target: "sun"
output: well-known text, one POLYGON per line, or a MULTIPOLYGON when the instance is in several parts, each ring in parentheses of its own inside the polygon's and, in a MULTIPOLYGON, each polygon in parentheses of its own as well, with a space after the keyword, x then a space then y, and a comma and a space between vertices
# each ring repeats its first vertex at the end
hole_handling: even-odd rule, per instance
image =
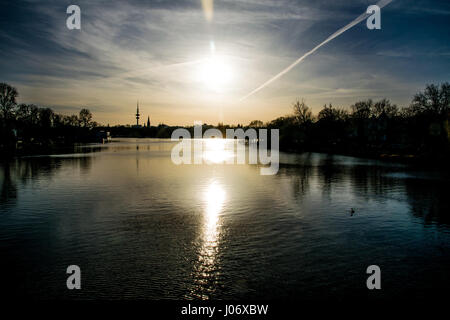
POLYGON ((203 86, 208 89, 213 91, 220 92, 226 89, 231 83, 233 78, 233 74, 231 66, 227 59, 221 56, 213 54, 202 62, 199 69, 199 79, 203 86))

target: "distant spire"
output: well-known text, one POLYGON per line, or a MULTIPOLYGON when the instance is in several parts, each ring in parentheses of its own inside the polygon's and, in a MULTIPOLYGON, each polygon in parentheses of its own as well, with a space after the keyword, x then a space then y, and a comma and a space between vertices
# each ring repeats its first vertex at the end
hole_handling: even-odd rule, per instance
POLYGON ((148 127, 150 127, 150 119, 148 115, 147 126, 148 127))
POLYGON ((137 101, 137 107, 136 114, 137 126, 139 126, 139 120, 140 116, 139 109, 139 101, 137 101))

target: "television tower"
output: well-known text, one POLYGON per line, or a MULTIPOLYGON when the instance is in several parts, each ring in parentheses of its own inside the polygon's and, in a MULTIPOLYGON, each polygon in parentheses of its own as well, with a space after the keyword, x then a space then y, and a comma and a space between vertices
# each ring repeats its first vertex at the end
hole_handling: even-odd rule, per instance
POLYGON ((140 113, 139 112, 139 103, 137 100, 137 104, 136 119, 136 125, 139 126, 140 113))

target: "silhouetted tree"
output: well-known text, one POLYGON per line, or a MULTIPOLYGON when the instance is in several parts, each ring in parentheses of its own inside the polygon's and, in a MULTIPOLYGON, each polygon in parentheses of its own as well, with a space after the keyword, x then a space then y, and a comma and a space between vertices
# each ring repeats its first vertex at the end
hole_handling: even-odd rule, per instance
POLYGON ((48 128, 52 127, 53 123, 53 119, 54 113, 52 109, 48 108, 40 108, 39 110, 39 114, 40 126, 43 128, 48 128))
POLYGON ((395 117, 398 113, 398 108, 395 104, 391 104, 389 100, 387 99, 382 99, 374 104, 373 106, 372 115, 378 118, 384 115, 385 116, 389 118, 391 118, 395 117))
POLYGON ((334 119, 334 111, 331 104, 327 107, 326 103, 323 108, 318 114, 318 121, 333 121, 334 119))
POLYGON ((297 123, 301 125, 304 125, 308 123, 311 123, 313 119, 312 114, 312 113, 309 108, 305 103, 303 99, 301 100, 303 101, 298 100, 293 104, 294 116, 297 123))
POLYGON ((18 94, 17 90, 13 87, 5 83, 0 83, 0 110, 2 113, 3 118, 8 122, 13 116, 13 112, 16 105, 16 99, 18 95, 18 94))
POLYGON ((364 119, 369 119, 372 114, 373 102, 370 98, 369 100, 356 102, 354 105, 351 105, 352 115, 353 118, 361 120, 364 119))
POLYGON ((16 116, 17 120, 28 126, 34 126, 38 125, 39 121, 39 109, 36 105, 32 104, 21 104, 17 107, 16 116))
POLYGON ((324 105, 323 109, 319 112, 318 117, 318 121, 327 122, 344 121, 346 120, 348 116, 348 112, 346 110, 342 109, 338 109, 333 107, 330 103, 329 106, 325 105, 324 105))
POLYGON ((254 128, 259 128, 264 126, 264 123, 260 120, 254 120, 250 122, 248 126, 254 128))
POLYGON ((346 110, 335 108, 330 104, 328 106, 324 105, 323 109, 318 113, 318 120, 314 127, 314 132, 312 137, 310 137, 314 142, 314 144, 320 149, 326 148, 328 151, 331 148, 335 148, 337 144, 344 140, 346 136, 346 126, 348 126, 347 120, 348 118, 348 113, 346 110))
POLYGON ((71 115, 69 116, 65 116, 63 117, 63 121, 66 126, 78 127, 80 123, 79 119, 77 115, 71 115))
POLYGON ((447 114, 450 110, 450 83, 446 82, 440 86, 432 84, 427 86, 423 92, 420 92, 414 96, 411 106, 413 113, 418 114, 426 114, 440 116, 447 116, 447 114))
POLYGON ((79 120, 81 125, 86 128, 90 126, 90 123, 92 119, 92 115, 90 111, 87 109, 82 109, 79 114, 79 120))

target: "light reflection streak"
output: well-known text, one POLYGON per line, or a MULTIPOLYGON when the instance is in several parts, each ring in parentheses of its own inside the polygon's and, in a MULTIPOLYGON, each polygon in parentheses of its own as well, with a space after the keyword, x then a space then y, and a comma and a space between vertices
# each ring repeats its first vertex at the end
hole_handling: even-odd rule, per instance
POLYGON ((220 219, 220 215, 226 200, 226 193, 222 185, 216 181, 212 181, 205 189, 203 194, 204 212, 202 224, 202 228, 198 258, 194 267, 194 286, 190 293, 189 298, 209 299, 210 295, 215 289, 219 267, 217 261, 217 257, 219 250, 221 228, 220 219))
POLYGON ((204 139, 204 143, 203 159, 207 162, 217 164, 226 162, 232 158, 234 158, 234 140, 226 139, 204 139))

